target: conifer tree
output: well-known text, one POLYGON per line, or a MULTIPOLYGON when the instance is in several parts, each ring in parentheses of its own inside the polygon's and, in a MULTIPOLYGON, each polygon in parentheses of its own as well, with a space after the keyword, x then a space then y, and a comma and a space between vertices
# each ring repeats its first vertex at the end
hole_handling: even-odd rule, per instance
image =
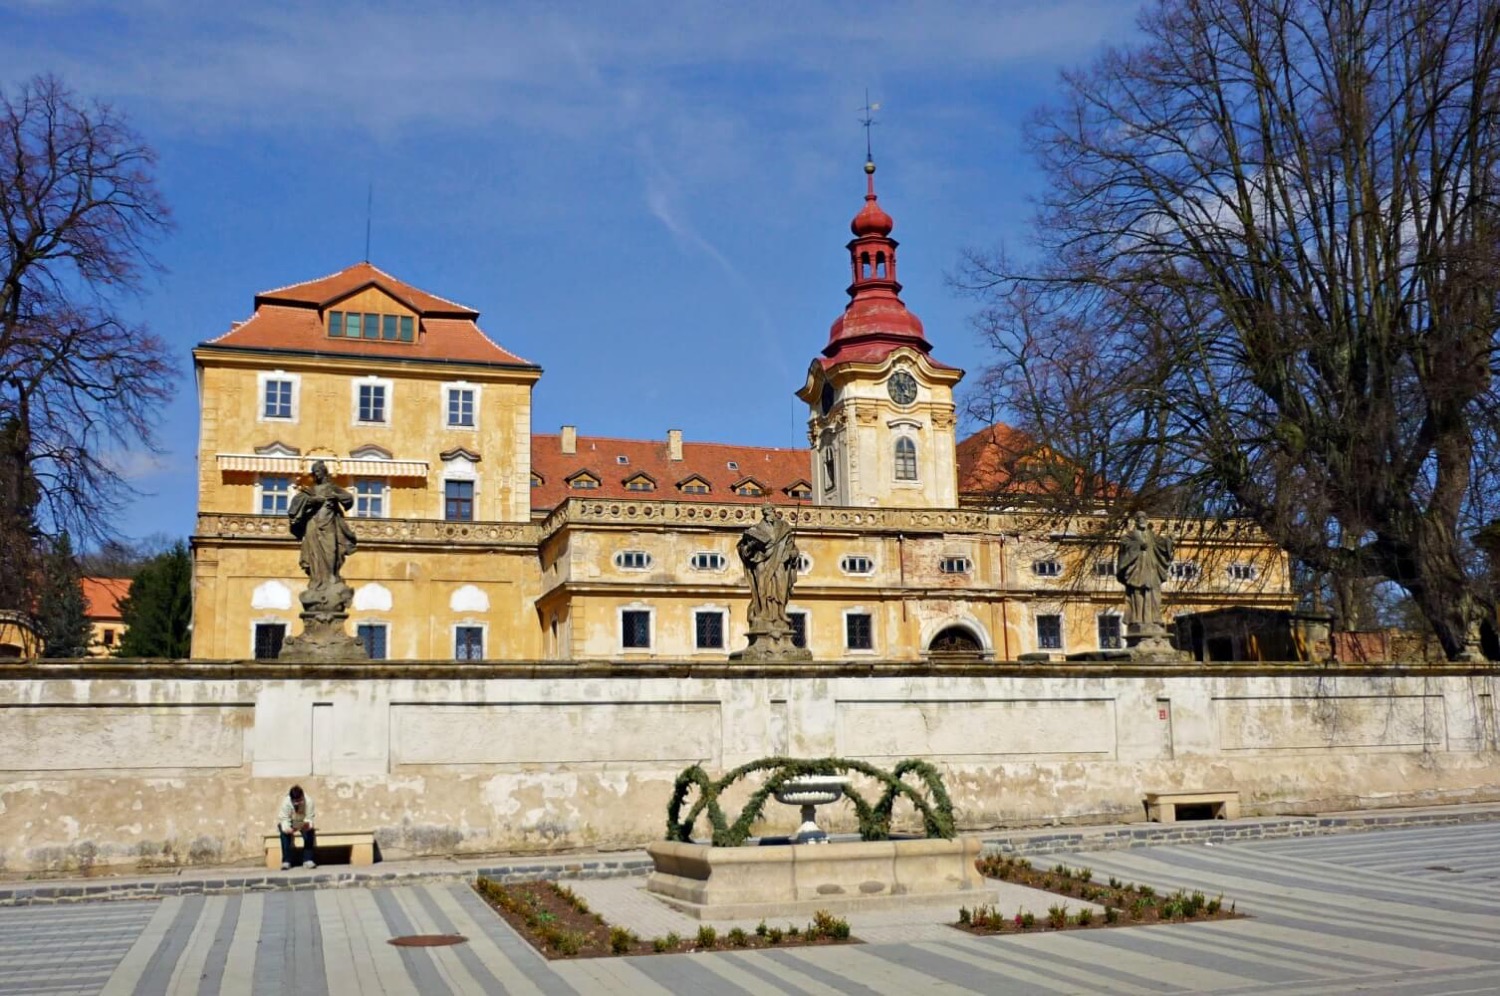
POLYGON ((119 647, 118 657, 185 658, 189 655, 192 611, 191 592, 191 556, 185 543, 179 541, 168 550, 147 561, 140 569, 120 607, 126 630, 119 647))
POLYGON ((73 552, 69 535, 65 531, 43 555, 41 565, 41 581, 34 609, 40 633, 44 641, 43 658, 76 658, 86 656, 92 635, 92 628, 87 616, 79 566, 73 552))

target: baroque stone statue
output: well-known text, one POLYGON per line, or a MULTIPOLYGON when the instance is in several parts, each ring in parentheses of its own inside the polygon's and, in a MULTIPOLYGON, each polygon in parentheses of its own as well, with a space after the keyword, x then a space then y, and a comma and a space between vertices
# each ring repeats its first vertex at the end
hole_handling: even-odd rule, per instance
POLYGON ((762 518, 747 529, 738 541, 737 549, 750 584, 750 602, 747 614, 749 644, 745 650, 729 655, 732 660, 763 661, 811 660, 810 650, 794 646, 792 627, 786 612, 798 573, 800 554, 795 541, 795 528, 768 502, 762 509, 762 518))
POLYGON ((364 647, 358 640, 347 635, 343 628, 354 593, 341 576, 342 566, 357 546, 356 535, 344 517, 354 500, 352 493, 335 485, 323 460, 312 463, 310 485, 299 485, 288 506, 289 528, 300 544, 299 565, 308 577, 308 586, 301 594, 303 632, 285 641, 277 659, 303 661, 367 659, 364 647))
POLYGON ((1125 588, 1127 601, 1126 632, 1127 647, 1149 653, 1173 653, 1163 621, 1160 590, 1170 573, 1175 547, 1172 537, 1152 531, 1144 512, 1135 517, 1134 528, 1123 537, 1118 548, 1116 563, 1116 578, 1125 588))

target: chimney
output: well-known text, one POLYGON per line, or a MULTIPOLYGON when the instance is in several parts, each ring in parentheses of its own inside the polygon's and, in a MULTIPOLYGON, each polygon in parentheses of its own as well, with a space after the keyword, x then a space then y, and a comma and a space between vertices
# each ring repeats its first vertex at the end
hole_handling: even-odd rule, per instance
POLYGON ((683 457, 682 442, 682 430, 678 429, 669 429, 667 436, 670 461, 682 461, 683 457))
POLYGON ((577 441, 576 427, 572 425, 565 425, 561 427, 561 452, 564 454, 575 454, 577 441))

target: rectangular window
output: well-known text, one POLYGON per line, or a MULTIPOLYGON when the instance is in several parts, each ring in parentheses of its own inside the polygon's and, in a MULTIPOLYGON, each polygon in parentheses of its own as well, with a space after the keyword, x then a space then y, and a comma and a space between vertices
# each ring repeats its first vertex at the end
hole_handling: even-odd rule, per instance
POLYGON ((459 660, 478 661, 484 659, 484 637, 483 626, 456 626, 455 631, 455 659, 459 660))
POLYGON ((447 401, 447 425, 454 427, 471 427, 475 425, 474 414, 474 390, 466 388, 454 388, 448 390, 447 401))
POLYGON ((380 324, 381 316, 373 313, 367 313, 364 317, 364 338, 369 339, 378 339, 380 336, 380 324))
POLYGON ((355 497, 354 516, 359 517, 384 517, 385 513, 384 503, 385 491, 385 482, 378 479, 362 479, 355 482, 355 497))
POLYGON ((1114 560, 1100 560, 1095 562, 1094 567, 1094 573, 1095 577, 1110 578, 1116 577, 1116 565, 1114 560))
POLYGON ((398 316, 392 315, 385 315, 382 319, 382 338, 386 340, 397 340, 398 316))
POLYGON ((1062 620, 1060 615, 1038 615, 1036 619, 1038 649, 1045 650, 1061 650, 1063 645, 1062 638, 1062 620))
POLYGON ((1195 562, 1187 561, 1173 562, 1170 568, 1171 577, 1176 580, 1185 581, 1196 581, 1199 576, 1199 567, 1195 562))
POLYGON ((386 403, 385 384, 359 384, 358 389, 358 421, 369 423, 386 423, 386 403))
POLYGON ((356 626, 356 634, 359 641, 363 644, 368 657, 372 660, 382 660, 387 659, 387 625, 383 623, 362 623, 356 626))
POLYGON ((800 648, 807 648, 807 612, 788 612, 788 620, 792 629, 792 641, 794 646, 800 648))
POLYGON ((348 338, 360 338, 362 333, 362 315, 358 313, 347 313, 344 317, 344 335, 348 338))
POLYGON ((695 648, 700 649, 724 649, 724 614, 717 611, 702 611, 695 613, 695 648))
POLYGON ((1062 567, 1061 563, 1055 560, 1041 560, 1033 562, 1032 567, 1033 573, 1040 577, 1057 577, 1061 575, 1062 571, 1062 567))
POLYGON ((399 337, 401 341, 408 342, 413 341, 413 329, 414 325, 412 316, 401 316, 399 322, 399 337))
POLYGON ((1112 614, 1101 614, 1097 616, 1098 644, 1100 649, 1121 649, 1123 645, 1121 633, 1121 616, 1112 614))
POLYGON ((445 481, 445 520, 450 521, 474 521, 473 508, 474 486, 473 481, 445 481))
POLYGON ((287 512, 291 488, 290 478, 274 476, 262 478, 260 486, 260 515, 285 515, 287 512))
POLYGON ((640 610, 626 610, 621 613, 622 632, 621 637, 622 647, 629 649, 649 649, 651 645, 650 611, 640 610))
POLYGON ((332 311, 329 316, 329 337, 340 337, 343 335, 344 323, 344 313, 339 311, 332 311))
POLYGON ((292 418, 292 395, 293 385, 292 381, 271 379, 265 382, 264 411, 264 418, 288 419, 292 418))
POLYGON ((1229 579, 1239 581, 1249 581, 1256 579, 1256 569, 1253 564, 1241 563, 1231 563, 1227 568, 1229 579))
POLYGON ((254 629, 254 657, 258 660, 271 660, 277 658, 282 647, 286 632, 286 623, 256 623, 254 629))
POLYGON ((852 650, 873 650, 873 636, 872 617, 865 613, 850 613, 845 616, 846 628, 846 648, 852 650))

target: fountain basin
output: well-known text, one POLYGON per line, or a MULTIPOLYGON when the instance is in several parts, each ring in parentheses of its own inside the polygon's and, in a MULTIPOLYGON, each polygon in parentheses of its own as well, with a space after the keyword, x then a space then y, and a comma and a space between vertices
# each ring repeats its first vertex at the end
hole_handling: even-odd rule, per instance
POLYGON ((646 846, 654 865, 646 890, 698 919, 749 919, 810 914, 820 909, 836 913, 926 904, 972 904, 997 902, 997 893, 974 868, 982 843, 977 837, 951 840, 925 839, 862 842, 833 842, 815 847, 793 846, 726 847, 676 842, 655 842, 646 846))

